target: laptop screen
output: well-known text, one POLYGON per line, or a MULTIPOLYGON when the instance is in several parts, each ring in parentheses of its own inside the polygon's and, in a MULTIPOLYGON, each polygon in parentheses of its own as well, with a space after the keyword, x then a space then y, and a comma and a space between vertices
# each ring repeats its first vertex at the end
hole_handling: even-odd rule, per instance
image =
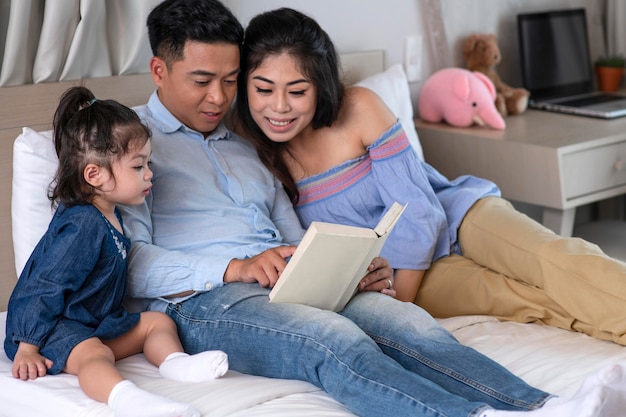
POLYGON ((593 75, 588 43, 585 10, 581 8, 546 12, 522 14, 517 16, 522 79, 524 87, 531 92, 531 100, 569 96, 593 91, 593 75))

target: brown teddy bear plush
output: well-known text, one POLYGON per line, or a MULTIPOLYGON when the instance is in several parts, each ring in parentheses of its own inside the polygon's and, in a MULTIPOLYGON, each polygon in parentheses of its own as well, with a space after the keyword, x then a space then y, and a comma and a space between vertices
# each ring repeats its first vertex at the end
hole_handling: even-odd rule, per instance
POLYGON ((527 107, 529 95, 529 91, 523 88, 514 88, 504 83, 495 71, 495 67, 501 60, 501 54, 497 42, 496 36, 492 34, 472 34, 465 39, 463 47, 463 54, 467 70, 481 72, 487 76, 494 84, 496 88, 496 96, 495 103, 496 107, 502 116, 513 115, 523 113, 527 107))

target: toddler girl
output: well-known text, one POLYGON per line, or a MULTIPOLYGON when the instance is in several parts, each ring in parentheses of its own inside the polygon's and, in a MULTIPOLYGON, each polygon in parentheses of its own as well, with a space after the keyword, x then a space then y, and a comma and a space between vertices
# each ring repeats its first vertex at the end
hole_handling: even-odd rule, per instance
POLYGON ((122 306, 126 290, 127 257, 130 241, 123 233, 122 220, 116 204, 136 205, 142 203, 150 192, 152 173, 148 166, 151 152, 150 132, 132 110, 112 100, 97 100, 86 87, 72 87, 64 93, 53 118, 54 142, 59 164, 50 197, 56 210, 48 229, 32 253, 9 300, 4 349, 13 362, 12 376, 25 380, 63 372, 77 375, 80 386, 88 397, 109 404, 116 417, 151 417, 200 416, 191 404, 179 403, 144 391, 122 376, 115 367, 115 361, 142 352, 151 363, 158 367, 162 377, 181 381, 202 381, 221 377, 228 369, 227 355, 220 351, 210 351, 191 356, 183 352, 174 322, 165 314, 158 312, 128 313, 122 306))

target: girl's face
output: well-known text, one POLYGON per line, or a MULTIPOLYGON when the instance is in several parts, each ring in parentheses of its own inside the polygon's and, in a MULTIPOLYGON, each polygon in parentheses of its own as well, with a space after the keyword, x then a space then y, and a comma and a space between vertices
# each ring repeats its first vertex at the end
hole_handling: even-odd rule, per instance
POLYGON ((267 56, 258 67, 248 75, 247 88, 250 112, 254 120, 268 138, 276 142, 286 142, 299 135, 302 131, 310 126, 316 110, 316 88, 309 79, 300 72, 295 58, 287 53, 267 56))
POLYGON ((142 148, 131 148, 130 152, 111 164, 113 175, 109 177, 100 189, 101 197, 113 204, 137 205, 143 203, 152 186, 151 179, 153 175, 148 165, 151 153, 151 142, 149 139, 142 148))

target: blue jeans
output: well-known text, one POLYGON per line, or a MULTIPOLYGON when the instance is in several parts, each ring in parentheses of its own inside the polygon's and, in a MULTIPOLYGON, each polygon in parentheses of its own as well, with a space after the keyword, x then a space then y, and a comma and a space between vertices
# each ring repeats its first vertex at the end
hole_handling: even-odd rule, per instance
POLYGON ((323 389, 358 416, 438 416, 476 416, 488 408, 522 411, 540 407, 551 396, 531 387, 492 360, 472 349, 462 345, 422 309, 411 303, 403 303, 379 293, 365 293, 357 295, 340 314, 295 304, 269 304, 268 290, 255 284, 234 283, 198 295, 179 304, 170 304, 167 311, 177 324, 183 345, 190 354, 218 348, 228 353, 231 369, 244 373, 268 377, 305 380, 323 389))

